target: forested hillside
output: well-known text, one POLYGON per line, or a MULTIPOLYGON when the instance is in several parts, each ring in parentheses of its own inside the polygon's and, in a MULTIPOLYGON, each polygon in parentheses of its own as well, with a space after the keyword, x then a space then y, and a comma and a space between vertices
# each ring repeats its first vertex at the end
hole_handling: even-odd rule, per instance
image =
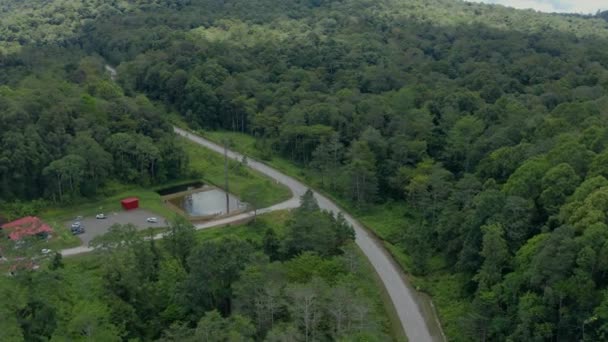
MULTIPOLYGON (((423 1, 388 0, 298 1, 234 0, 221 2, 192 0, 179 2, 114 2, 122 10, 93 15, 85 22, 77 15, 66 17, 59 42, 86 54, 98 54, 119 68, 119 98, 138 98, 140 93, 176 112, 193 128, 229 130, 251 134, 265 159, 283 158, 314 172, 324 190, 347 201, 362 211, 384 206, 405 208, 402 223, 381 236, 413 260, 408 270, 424 278, 440 273, 447 279, 459 312, 440 304, 439 311, 451 340, 595 341, 608 339, 608 200, 608 49, 608 23, 601 19, 553 15, 445 0, 423 1)), ((8 48, 1 59, 17 67, 28 57, 27 45, 53 43, 36 37, 36 25, 16 25, 14 36, 2 33, 8 48)), ((27 5, 7 9, 19 13, 33 10, 32 23, 49 22, 42 9, 27 5)), ((67 1, 77 8, 80 1, 67 1)))
POLYGON ((129 97, 105 75, 104 66, 101 60, 93 58, 84 58, 77 63, 65 65, 65 71, 59 76, 48 73, 29 75, 11 85, 0 87, 2 130, 0 137, 0 198, 5 200, 30 199, 45 197, 61 202, 83 196, 92 196, 109 179, 130 183, 149 184, 181 176, 186 164, 185 154, 174 142, 170 127, 150 101, 143 96, 129 97))
POLYGON ((109 181, 148 185, 182 177, 188 161, 186 155, 175 142, 167 119, 157 107, 141 94, 125 95, 123 90, 113 82, 105 69, 106 62, 100 56, 88 54, 82 50, 78 39, 84 27, 98 19, 147 9, 146 3, 134 5, 126 2, 84 1, 2 1, 0 5, 0 125, 0 201, 28 200, 43 198, 65 203, 84 197, 94 196, 109 181))

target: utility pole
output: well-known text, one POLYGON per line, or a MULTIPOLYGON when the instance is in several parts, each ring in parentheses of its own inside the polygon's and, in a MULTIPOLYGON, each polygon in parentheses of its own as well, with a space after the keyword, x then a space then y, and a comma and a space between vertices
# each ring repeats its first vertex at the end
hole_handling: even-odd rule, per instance
POLYGON ((224 166, 225 186, 226 206, 226 214, 230 214, 229 193, 229 185, 228 170, 228 166, 227 145, 227 141, 228 140, 224 139, 224 166))

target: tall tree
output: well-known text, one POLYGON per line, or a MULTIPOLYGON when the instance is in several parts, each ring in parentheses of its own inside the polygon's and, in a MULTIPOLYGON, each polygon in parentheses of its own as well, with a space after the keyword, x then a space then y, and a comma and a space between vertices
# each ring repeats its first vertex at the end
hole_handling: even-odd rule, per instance
POLYGON ((355 141, 351 147, 349 152, 350 162, 347 166, 346 171, 348 175, 348 196, 354 201, 358 207, 362 207, 374 201, 377 194, 377 188, 376 161, 374 155, 366 142, 362 141, 355 141))
POLYGON ((232 309, 232 283, 238 279, 239 272, 244 268, 250 257, 252 248, 248 243, 235 238, 227 238, 218 240, 204 242, 194 250, 188 260, 190 272, 183 284, 180 294, 181 302, 184 307, 194 318, 209 310, 216 309, 225 314, 229 314, 232 309))
POLYGON ((188 269, 188 259, 196 245, 196 237, 195 228, 192 223, 185 218, 176 215, 174 219, 169 222, 169 230, 164 239, 163 242, 171 255, 178 261, 183 268, 188 269))
POLYGON ((326 139, 322 140, 315 150, 313 152, 310 166, 318 171, 321 177, 321 185, 325 186, 326 179, 329 179, 329 186, 333 189, 336 185, 336 178, 335 176, 341 165, 342 153, 343 146, 339 141, 337 133, 332 135, 332 136, 326 139))

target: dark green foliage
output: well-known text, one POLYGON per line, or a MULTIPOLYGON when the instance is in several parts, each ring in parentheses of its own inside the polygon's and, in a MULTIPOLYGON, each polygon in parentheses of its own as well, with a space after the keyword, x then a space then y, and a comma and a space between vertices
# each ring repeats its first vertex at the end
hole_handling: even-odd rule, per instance
POLYGON ((120 92, 114 96, 100 95, 99 82, 104 82, 120 90, 118 86, 111 83, 103 73, 103 61, 98 58, 77 56, 68 56, 66 61, 47 60, 54 72, 50 74, 33 65, 31 75, 5 86, 0 87, 0 120, 3 129, 0 138, 0 196, 6 200, 29 200, 44 196, 59 202, 73 201, 81 197, 97 195, 100 187, 112 180, 145 185, 174 179, 183 175, 187 161, 185 154, 175 143, 168 124, 159 111, 144 96, 126 97, 120 92), (66 76, 56 70, 63 63, 74 62, 75 71, 83 78, 76 83, 61 79, 66 76))
MULTIPOLYGON (((114 225, 107 234, 95 239, 91 244, 97 250, 81 261, 69 259, 62 261, 60 254, 40 263, 48 263, 48 270, 43 266, 39 271, 21 270, 13 277, 0 277, 0 296, 2 319, 0 334, 7 341, 81 340, 118 341, 138 340, 151 341, 224 341, 263 340, 267 336, 275 336, 288 325, 291 336, 308 336, 323 340, 335 340, 363 332, 386 339, 384 322, 378 319, 377 304, 360 295, 360 291, 376 291, 366 287, 360 278, 369 276, 355 265, 362 260, 352 256, 352 232, 341 217, 334 219, 322 212, 311 201, 305 211, 311 215, 321 214, 345 236, 332 248, 348 251, 346 256, 324 256, 308 252, 289 258, 278 254, 280 243, 285 237, 264 226, 264 219, 258 220, 257 226, 243 225, 242 229, 253 230, 254 241, 266 241, 263 247, 230 234, 200 242, 200 237, 189 223, 178 219, 171 223, 169 235, 161 241, 154 240, 129 225, 114 225), (307 295, 314 295, 315 324, 308 327, 302 325, 303 301, 307 295), (272 262, 262 251, 271 251, 284 260, 272 262)), ((313 240, 314 230, 298 235, 305 240, 313 240)))
POLYGON ((268 228, 265 233, 263 239, 263 245, 264 253, 268 256, 271 261, 279 260, 280 256, 280 241, 277 236, 273 228, 268 228))
POLYGON ((293 219, 287 224, 287 231, 281 246, 282 253, 285 258, 291 258, 303 252, 309 251, 313 251, 322 256, 329 256, 341 253, 340 247, 349 241, 354 240, 354 232, 351 226, 344 219, 340 214, 337 218, 332 214, 328 212, 321 212, 311 190, 308 190, 301 198, 301 206, 294 210, 293 219))
MULTIPOLYGON (((19 1, 0 0, 0 88, 0 196, 4 200, 40 198, 68 201, 98 193, 109 180, 150 185, 180 176, 187 161, 171 135, 159 103, 180 115, 192 128, 220 129, 253 134, 264 158, 284 157, 318 177, 320 186, 363 211, 382 201, 413 208, 401 231, 388 237, 390 243, 412 257, 413 272, 434 277, 434 271, 470 281, 452 290, 472 305, 468 317, 448 317, 452 340, 605 341, 608 331, 606 226, 608 222, 608 66, 606 12, 587 17, 543 14, 486 5, 443 0, 381 1, 282 1, 272 0, 200 1, 19 1), (118 67, 116 84, 103 74, 104 62, 96 54, 118 67)), ((176 230, 168 262, 153 244, 138 244, 129 229, 116 229, 97 245, 115 251, 123 241, 142 248, 104 277, 112 304, 84 303, 77 308, 94 313, 61 330, 60 337, 72 338, 81 326, 90 326, 91 338, 112 340, 118 328, 124 337, 160 338, 163 326, 173 326, 163 334, 169 340, 199 338, 193 329, 205 313, 216 309, 226 316, 231 310, 232 284, 241 272, 247 272, 252 285, 239 287, 242 309, 251 319, 250 323, 208 314, 200 331, 235 330, 235 338, 247 336, 249 323, 256 326, 255 338, 279 341, 289 336, 299 339, 366 339, 366 329, 343 333, 308 320, 297 306, 279 309, 280 324, 269 323, 268 307, 248 301, 254 292, 265 301, 267 262, 253 271, 249 253, 231 255, 220 243, 195 249, 176 230), (162 291, 177 291, 165 274, 176 277, 180 286, 188 284, 187 298, 167 302, 151 289, 147 303, 130 285, 162 283, 162 291), (228 266, 216 280, 201 263, 226 262, 228 266)), ((269 230, 262 240, 265 253, 274 262, 287 259, 296 272, 285 277, 307 285, 291 284, 281 298, 293 304, 313 295, 323 299, 333 274, 341 274, 327 258, 335 258, 353 234, 342 218, 319 212, 309 192, 287 227, 285 237, 269 230)), ((6 320, 0 332, 9 338, 50 334, 52 324, 19 331, 20 321, 6 320)), ((18 304, 30 314, 54 317, 38 299, 18 304)), ((6 205, 10 217, 33 211, 36 207, 14 202, 6 205)), ((311 309, 326 319, 342 313, 329 314, 312 303, 311 309)), ((254 249, 245 242, 228 241, 235 248, 254 249)))
POLYGON ((215 308, 219 309, 225 315, 231 312, 231 299, 232 293, 230 285, 238 279, 239 272, 245 267, 253 248, 246 242, 234 239, 225 239, 227 240, 205 242, 192 252, 188 260, 190 272, 178 294, 182 299, 182 308, 195 317, 199 317, 205 312, 215 308))
POLYGON ((55 253, 53 257, 50 266, 49 264, 49 269, 54 270, 61 269, 59 268, 64 268, 64 264, 62 258, 62 254, 60 253, 55 253))
POLYGON ((196 243, 195 227, 185 218, 176 215, 176 216, 169 224, 169 230, 162 242, 170 253, 180 264, 182 268, 188 269, 188 259, 196 243))

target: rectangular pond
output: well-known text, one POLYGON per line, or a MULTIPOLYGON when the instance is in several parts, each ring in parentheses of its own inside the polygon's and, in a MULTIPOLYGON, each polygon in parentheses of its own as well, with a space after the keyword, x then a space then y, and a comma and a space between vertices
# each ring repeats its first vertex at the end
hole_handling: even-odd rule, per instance
POLYGON ((192 190, 193 189, 200 188, 204 186, 204 182, 196 181, 198 182, 193 182, 185 184, 181 184, 158 190, 156 192, 162 196, 164 196, 184 191, 192 190))
MULTIPOLYGON (((169 201, 173 204, 180 208, 191 217, 195 217, 215 215, 223 215, 227 214, 226 209, 226 192, 216 188, 203 190, 174 198, 169 201)), ((246 204, 231 194, 228 194, 229 201, 230 213, 246 208, 246 204)))

